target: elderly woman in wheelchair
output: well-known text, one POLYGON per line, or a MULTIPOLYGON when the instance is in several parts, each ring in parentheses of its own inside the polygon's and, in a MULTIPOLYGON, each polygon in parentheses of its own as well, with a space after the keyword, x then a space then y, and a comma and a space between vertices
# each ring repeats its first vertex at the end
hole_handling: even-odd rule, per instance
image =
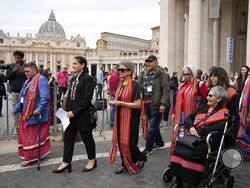
POLYGON ((211 88, 208 94, 207 99, 207 103, 199 108, 185 119, 185 129, 187 129, 189 133, 182 138, 178 140, 176 145, 171 156, 171 160, 169 172, 172 176, 176 177, 174 184, 173 183, 171 187, 179 188, 183 187, 184 183, 189 185, 187 187, 197 187, 200 183, 201 180, 204 173, 207 160, 208 148, 206 141, 206 138, 208 134, 215 131, 218 132, 223 133, 227 119, 226 115, 224 114, 228 114, 228 110, 224 105, 228 96, 227 92, 222 86, 216 86, 211 88))

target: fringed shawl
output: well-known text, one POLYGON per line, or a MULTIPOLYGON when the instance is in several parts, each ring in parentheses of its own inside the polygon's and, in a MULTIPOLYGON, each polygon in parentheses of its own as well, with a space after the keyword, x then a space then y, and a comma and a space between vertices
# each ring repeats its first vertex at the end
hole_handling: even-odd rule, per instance
POLYGON ((228 113, 228 109, 225 107, 223 107, 223 108, 217 111, 213 112, 211 112, 211 114, 204 113, 200 113, 196 115, 195 120, 194 122, 195 126, 196 129, 202 126, 210 124, 216 122, 226 120, 228 119, 226 115, 225 117, 225 113, 228 113))
POLYGON ((248 117, 249 109, 249 105, 250 89, 250 78, 248 78, 245 83, 245 84, 244 88, 242 92, 240 108, 239 113, 240 117, 240 121, 241 127, 242 125, 245 129, 247 127, 249 122, 247 121, 248 117))
POLYGON ((146 106, 146 102, 144 99, 141 104, 141 108, 140 117, 142 129, 142 136, 146 141, 148 137, 148 122, 147 113, 146 106))
POLYGON ((231 102, 229 101, 231 101, 233 97, 237 95, 237 93, 235 89, 231 87, 227 88, 228 97, 226 102, 225 105, 225 106, 229 105, 227 104, 231 102))
POLYGON ((35 75, 29 83, 28 81, 27 88, 27 104, 23 114, 21 120, 24 121, 28 120, 33 113, 35 109, 34 110, 35 106, 36 100, 38 93, 38 88, 40 75, 39 73, 35 75))
POLYGON ((182 105, 184 104, 184 118, 185 118, 193 112, 197 107, 197 87, 198 81, 199 80, 195 79, 190 83, 186 83, 182 85, 177 94, 176 102, 175 107, 175 112, 174 125, 179 124, 181 124, 182 105), (188 86, 185 84, 189 84, 188 86))

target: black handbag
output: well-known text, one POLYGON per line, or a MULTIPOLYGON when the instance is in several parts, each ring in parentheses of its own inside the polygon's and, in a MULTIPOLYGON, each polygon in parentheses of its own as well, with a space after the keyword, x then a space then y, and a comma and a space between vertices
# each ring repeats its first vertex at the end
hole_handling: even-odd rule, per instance
POLYGON ((107 99, 96 99, 95 104, 95 108, 97 111, 101 111, 102 110, 107 109, 107 99))
POLYGON ((91 123, 96 123, 98 119, 98 116, 97 111, 94 105, 93 106, 92 102, 89 109, 91 118, 91 123))
POLYGON ((181 138, 176 142, 179 143, 181 145, 186 146, 192 149, 196 148, 194 147, 196 146, 204 140, 204 139, 191 135, 185 135, 185 136, 181 138))

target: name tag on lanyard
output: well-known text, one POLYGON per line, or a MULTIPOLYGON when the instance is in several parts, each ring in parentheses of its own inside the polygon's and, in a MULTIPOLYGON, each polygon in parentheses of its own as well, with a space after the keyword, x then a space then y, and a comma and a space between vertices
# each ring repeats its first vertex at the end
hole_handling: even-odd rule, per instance
POLYGON ((148 86, 147 87, 147 92, 152 92, 152 85, 148 86))

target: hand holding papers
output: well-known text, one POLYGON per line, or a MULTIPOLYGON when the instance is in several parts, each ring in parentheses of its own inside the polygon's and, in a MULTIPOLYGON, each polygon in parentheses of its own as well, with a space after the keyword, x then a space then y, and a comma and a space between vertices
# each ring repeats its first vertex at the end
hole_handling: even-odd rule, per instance
POLYGON ((59 108, 55 114, 61 121, 63 126, 63 130, 65 131, 68 126, 70 122, 68 117, 67 116, 67 112, 61 108, 59 108))

